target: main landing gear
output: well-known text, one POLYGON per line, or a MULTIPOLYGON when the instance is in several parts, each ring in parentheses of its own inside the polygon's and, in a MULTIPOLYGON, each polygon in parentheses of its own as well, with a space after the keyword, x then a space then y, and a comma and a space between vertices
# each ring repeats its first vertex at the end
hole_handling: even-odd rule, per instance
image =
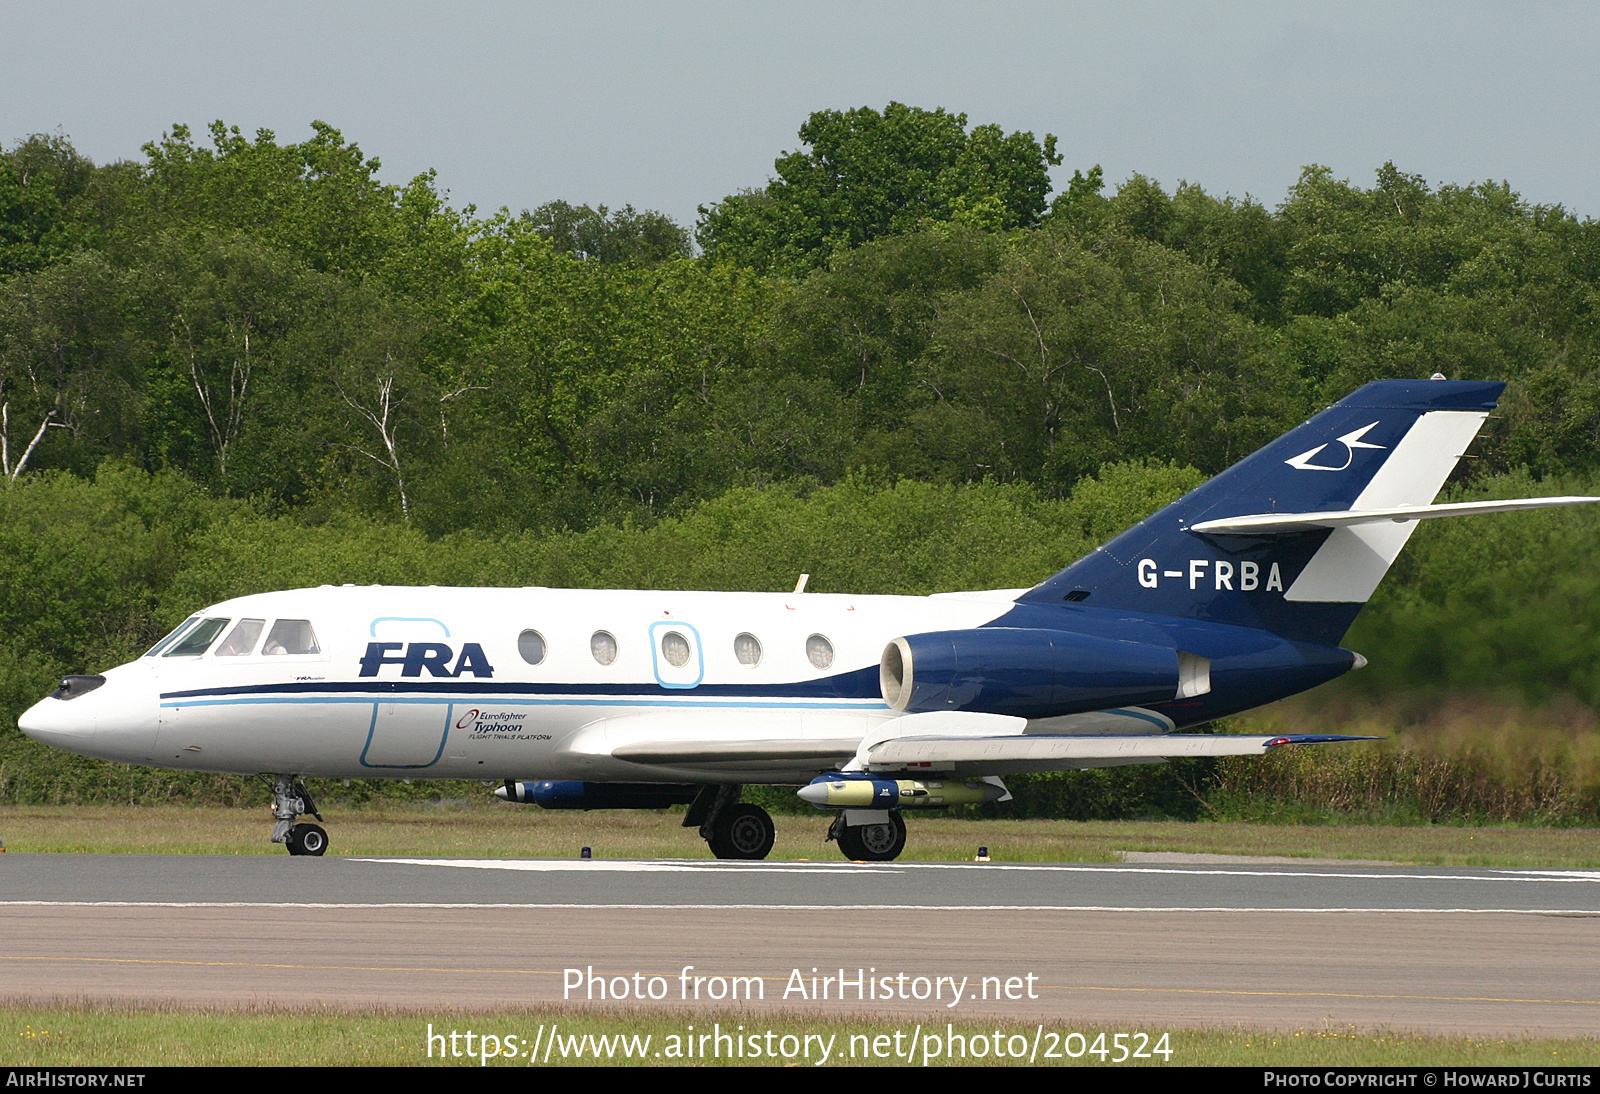
POLYGON ((320 825, 308 823, 296 823, 299 815, 308 814, 323 820, 301 779, 286 775, 275 775, 271 784, 273 795, 272 811, 276 819, 271 838, 272 842, 285 844, 290 855, 322 856, 328 847, 327 833, 320 825))
MULTIPOLYGON (((700 788, 684 817, 683 827, 696 827, 718 859, 757 860, 766 858, 774 846, 775 827, 769 814, 761 807, 740 801, 742 785, 705 785, 700 788)), ((906 845, 907 827, 899 810, 869 810, 841 809, 828 832, 828 839, 836 842, 846 858, 858 861, 881 862, 897 859, 906 845)))
POLYGON ((836 840, 846 858, 856 861, 892 861, 900 855, 904 848, 907 836, 906 824, 898 810, 881 811, 886 820, 866 824, 846 825, 846 811, 841 811, 830 828, 827 839, 836 840))
POLYGON ((759 806, 738 801, 743 790, 741 785, 708 785, 702 787, 687 811, 683 823, 684 827, 698 827, 701 837, 706 840, 714 856, 720 859, 761 860, 771 852, 775 839, 775 826, 769 814, 759 806))

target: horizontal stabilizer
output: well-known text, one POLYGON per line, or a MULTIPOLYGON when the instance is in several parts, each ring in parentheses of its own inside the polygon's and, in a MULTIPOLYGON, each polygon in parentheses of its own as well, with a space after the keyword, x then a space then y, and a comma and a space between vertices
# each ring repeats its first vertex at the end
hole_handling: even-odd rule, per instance
POLYGON ((876 769, 927 764, 955 765, 957 771, 971 773, 994 764, 1009 770, 1018 763, 1031 770, 1159 762, 1170 759, 1202 756, 1259 755, 1286 744, 1310 744, 1379 739, 1368 737, 1325 735, 1264 736, 1217 734, 1158 734, 1138 736, 1096 736, 1012 735, 993 737, 903 737, 884 741, 871 748, 867 764, 876 769))
POLYGON ((1297 513, 1263 513, 1203 521, 1190 527, 1193 532, 1217 535, 1277 535, 1389 521, 1398 523, 1443 517, 1538 509, 1600 502, 1600 497, 1564 496, 1558 497, 1518 499, 1371 509, 1297 513))

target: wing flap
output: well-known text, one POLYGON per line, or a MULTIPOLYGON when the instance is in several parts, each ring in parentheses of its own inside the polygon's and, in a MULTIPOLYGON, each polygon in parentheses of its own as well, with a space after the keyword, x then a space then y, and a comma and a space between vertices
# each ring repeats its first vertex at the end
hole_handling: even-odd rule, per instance
POLYGON ((1139 736, 1079 736, 1016 735, 983 737, 900 737, 880 742, 868 750, 867 764, 873 768, 933 763, 967 765, 990 763, 1094 766, 1121 763, 1158 762, 1170 759, 1201 756, 1259 755, 1286 744, 1307 744, 1376 739, 1377 738, 1328 735, 1265 736, 1214 734, 1159 734, 1139 736))

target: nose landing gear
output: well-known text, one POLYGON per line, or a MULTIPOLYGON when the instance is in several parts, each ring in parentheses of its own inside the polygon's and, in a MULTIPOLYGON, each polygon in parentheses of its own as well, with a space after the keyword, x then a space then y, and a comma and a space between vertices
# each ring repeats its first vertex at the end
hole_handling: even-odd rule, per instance
POLYGON ((304 823, 295 825, 290 829, 285 842, 290 855, 303 855, 320 856, 325 853, 328 843, 328 838, 325 830, 317 824, 304 823))
POLYGON ((321 816, 304 784, 300 779, 287 775, 275 775, 271 784, 273 796, 272 810, 275 820, 271 842, 285 844, 290 855, 322 856, 328 847, 327 833, 320 825, 308 823, 296 823, 299 815, 308 814, 321 821, 321 816))

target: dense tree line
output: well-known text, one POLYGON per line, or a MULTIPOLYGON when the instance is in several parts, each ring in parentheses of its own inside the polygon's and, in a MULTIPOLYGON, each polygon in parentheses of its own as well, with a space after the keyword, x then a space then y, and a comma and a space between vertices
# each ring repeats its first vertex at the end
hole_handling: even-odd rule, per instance
POLYGON ((1309 167, 1278 209, 1180 184, 1172 194, 1137 174, 1108 194, 1099 168, 1076 172, 1065 192, 1048 200, 1057 142, 896 104, 811 116, 767 185, 705 206, 694 236, 660 214, 558 203, 487 216, 446 206, 428 174, 400 187, 379 182, 378 163, 325 124, 299 145, 214 124, 207 143, 181 126, 146 146, 143 162, 94 166, 61 137, 28 137, 0 156, 0 465, 9 480, 53 468, 88 476, 107 457, 180 472, 218 495, 250 499, 268 511, 397 518, 426 531, 586 528, 608 520, 654 521, 735 487, 801 480, 832 483, 855 471, 934 482, 1027 482, 1056 498, 1107 461, 1173 459, 1211 473, 1356 384, 1385 375, 1511 379, 1504 417, 1480 447, 1477 472, 1586 473, 1600 460, 1594 314, 1600 271, 1600 227, 1557 208, 1528 205, 1502 184, 1433 187, 1386 164, 1368 189, 1309 167))
MULTIPOLYGON (((1600 223, 1523 201, 1504 183, 1434 186, 1385 164, 1367 187, 1309 166, 1278 207, 1133 176, 1110 190, 1099 167, 1083 167, 1052 197, 1058 143, 946 112, 893 105, 813 114, 765 184, 706 204, 692 230, 658 213, 555 202, 519 213, 450 208, 428 174, 399 187, 380 182, 378 162, 325 123, 299 144, 214 124, 206 140, 177 125, 134 162, 93 165, 62 136, 29 136, 0 155, 0 468, 6 479, 0 655, 8 715, 50 675, 122 659, 202 601, 252 589, 326 580, 785 587, 804 569, 818 588, 916 592, 956 586, 1026 585, 1366 380, 1397 375, 1510 380, 1511 389, 1457 488, 1545 490, 1600 477, 1600 378, 1596 372, 1600 223)), ((1405 672, 1376 668, 1365 679, 1390 684, 1409 672, 1467 685, 1516 662, 1511 685, 1533 699, 1559 690, 1600 700, 1588 628, 1566 621, 1552 647, 1528 605, 1589 604, 1594 519, 1577 513, 1419 533, 1407 585, 1391 581, 1361 626, 1405 672), (1504 607, 1500 637, 1471 647, 1452 620, 1504 607)))

